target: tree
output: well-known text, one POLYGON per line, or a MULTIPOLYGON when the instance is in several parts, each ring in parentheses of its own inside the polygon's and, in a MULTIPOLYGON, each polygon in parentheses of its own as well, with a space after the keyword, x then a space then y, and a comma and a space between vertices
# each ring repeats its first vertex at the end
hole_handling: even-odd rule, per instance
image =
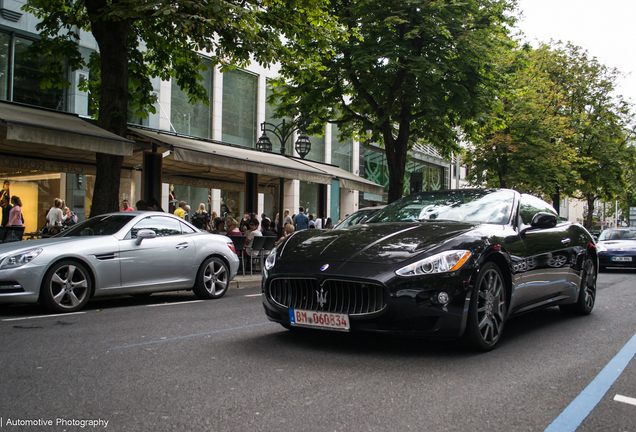
MULTIPOLYGON (((63 79, 64 61, 73 71, 87 64, 78 51, 81 31, 91 32, 99 47, 99 53, 92 55, 88 65, 98 78, 87 84, 97 108, 97 125, 120 136, 126 135, 129 101, 138 118, 154 111, 150 78, 159 77, 163 80, 174 78, 179 86, 190 95, 191 103, 200 100, 206 102, 206 91, 199 83, 202 66, 198 52, 204 52, 212 58, 212 65, 241 66, 253 61, 265 66, 287 55, 293 46, 311 43, 311 48, 305 51, 310 60, 312 53, 328 50, 330 38, 339 33, 322 8, 323 0, 226 0, 199 1, 195 0, 29 0, 23 9, 32 13, 41 20, 37 27, 42 38, 33 48, 41 54, 46 54, 50 61, 45 68, 44 86, 68 86, 69 82, 63 79)), ((91 216, 117 210, 122 157, 98 153, 94 198, 91 216)))
POLYGON ((446 156, 459 150, 458 136, 460 132, 470 136, 475 120, 488 110, 497 81, 493 64, 493 54, 499 46, 507 44, 507 25, 513 21, 507 14, 513 4, 504 0, 450 0, 446 1, 410 0, 381 1, 375 0, 331 0, 329 13, 345 27, 350 35, 347 39, 335 41, 331 48, 334 54, 318 59, 305 59, 302 55, 292 56, 282 61, 276 96, 281 100, 276 115, 291 114, 311 119, 317 132, 326 121, 338 124, 342 134, 378 142, 384 146, 389 170, 389 203, 401 197, 408 151, 417 140, 429 142, 446 156))

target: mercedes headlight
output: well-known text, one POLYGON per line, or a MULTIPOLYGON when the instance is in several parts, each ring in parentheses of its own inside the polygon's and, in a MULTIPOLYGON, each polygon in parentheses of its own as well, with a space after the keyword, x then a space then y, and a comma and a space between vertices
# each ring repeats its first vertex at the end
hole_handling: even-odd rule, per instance
POLYGON ((277 248, 275 246, 270 252, 265 261, 265 270, 267 271, 269 270, 275 265, 276 259, 277 248))
POLYGON ((0 269, 11 269, 15 268, 20 267, 30 262, 43 251, 42 247, 17 254, 8 256, 4 259, 0 265, 0 269))
POLYGON ((453 250, 439 253, 435 255, 428 257, 406 266, 396 271, 396 274, 400 276, 416 276, 441 273, 455 271, 462 267, 471 254, 468 250, 453 250))

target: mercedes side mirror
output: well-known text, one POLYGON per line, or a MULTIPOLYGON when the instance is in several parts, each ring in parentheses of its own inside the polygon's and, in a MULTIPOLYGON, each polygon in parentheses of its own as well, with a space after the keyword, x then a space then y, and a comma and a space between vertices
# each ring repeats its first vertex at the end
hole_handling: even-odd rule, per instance
POLYGON ((155 238, 156 234, 154 230, 148 229, 142 229, 137 232, 135 244, 140 245, 142 241, 142 240, 146 239, 155 238))

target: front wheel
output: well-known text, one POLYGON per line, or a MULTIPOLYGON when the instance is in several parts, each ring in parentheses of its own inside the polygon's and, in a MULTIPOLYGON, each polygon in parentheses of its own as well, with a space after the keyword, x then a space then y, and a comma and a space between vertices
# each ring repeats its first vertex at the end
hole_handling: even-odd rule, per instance
POLYGON ((229 286, 230 278, 230 273, 228 268, 224 261, 216 257, 208 257, 203 263, 198 271, 196 281, 193 290, 198 297, 206 299, 216 299, 221 297, 226 293, 229 286))
POLYGON ((73 312, 82 309, 90 298, 92 283, 87 269, 80 263, 73 261, 60 261, 52 266, 45 275, 41 288, 40 299, 45 305, 49 309, 55 312, 73 312))
POLYGON ((570 315, 589 315, 593 309, 595 304, 597 277, 594 264, 591 258, 588 257, 584 264, 581 276, 580 292, 576 303, 572 304, 558 306, 563 313, 570 315))
POLYGON ((504 327, 507 311, 506 288, 502 274, 496 263, 488 262, 481 268, 476 283, 475 290, 471 299, 465 336, 467 340, 475 349, 486 352, 494 349, 500 338, 504 327))

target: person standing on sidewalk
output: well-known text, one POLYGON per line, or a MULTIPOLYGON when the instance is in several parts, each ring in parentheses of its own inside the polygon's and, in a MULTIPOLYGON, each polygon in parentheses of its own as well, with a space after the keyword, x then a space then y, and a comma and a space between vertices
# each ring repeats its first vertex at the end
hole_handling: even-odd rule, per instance
POLYGON ((309 221, 308 217, 304 214, 304 207, 300 206, 302 207, 299 207, 299 214, 295 216, 294 220, 295 230, 298 231, 303 230, 308 228, 309 221))

